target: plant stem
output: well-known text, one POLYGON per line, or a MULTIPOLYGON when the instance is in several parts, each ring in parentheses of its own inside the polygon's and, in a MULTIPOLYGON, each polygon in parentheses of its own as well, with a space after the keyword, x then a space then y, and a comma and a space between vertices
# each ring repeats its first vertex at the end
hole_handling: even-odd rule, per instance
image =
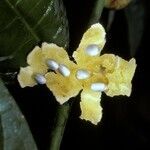
POLYGON ((92 26, 91 25, 98 22, 100 18, 104 7, 105 1, 106 0, 96 0, 95 4, 94 5, 93 11, 92 11, 88 25, 88 26, 92 26))
POLYGON ((108 32, 111 28, 112 24, 114 20, 115 14, 115 10, 110 10, 108 16, 108 21, 106 29, 108 32))
POLYGON ((69 103, 67 103, 63 105, 59 105, 57 111, 56 117, 55 120, 56 118, 54 125, 51 135, 51 140, 49 150, 60 150, 61 140, 62 142, 63 135, 65 128, 68 118, 70 110, 70 106, 69 103))

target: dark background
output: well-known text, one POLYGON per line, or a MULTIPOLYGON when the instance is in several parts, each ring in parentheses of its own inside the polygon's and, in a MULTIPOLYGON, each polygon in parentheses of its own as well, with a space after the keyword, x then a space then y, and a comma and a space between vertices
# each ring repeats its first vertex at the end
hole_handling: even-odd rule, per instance
MULTIPOLYGON (((114 149, 119 149, 124 150, 131 149, 135 150, 140 149, 150 149, 150 113, 149 78, 149 62, 150 24, 149 22, 150 18, 149 12, 150 8, 150 2, 142 0, 145 11, 145 17, 143 22, 144 26, 144 31, 142 40, 136 52, 135 56, 137 63, 137 67, 133 82, 133 89, 131 97, 126 97, 120 96, 112 98, 108 97, 104 94, 103 94, 101 103, 103 108, 103 117, 101 122, 96 126, 88 122, 79 119, 80 113, 79 101, 81 97, 73 98, 73 104, 62 142, 61 150, 77 150, 81 149, 92 150, 104 150, 109 148, 114 149)), ((33 134, 35 140, 40 150, 44 150, 47 149, 56 111, 57 103, 52 95, 45 86, 37 86, 33 88, 29 88, 21 89, 18 83, 14 85, 10 85, 9 89, 13 95, 26 118, 33 134)), ((69 0, 63 0, 66 7, 70 30, 70 45, 69 52, 70 54, 76 49, 87 26, 88 21, 94 2, 89 0, 75 0, 77 1, 69 0)), ((131 56, 130 55, 127 33, 127 25, 124 10, 115 11, 115 17, 111 29, 107 33, 107 42, 105 47, 103 53, 114 53, 128 60, 131 56)), ((100 22, 106 27, 107 24, 109 9, 104 9, 100 22)))

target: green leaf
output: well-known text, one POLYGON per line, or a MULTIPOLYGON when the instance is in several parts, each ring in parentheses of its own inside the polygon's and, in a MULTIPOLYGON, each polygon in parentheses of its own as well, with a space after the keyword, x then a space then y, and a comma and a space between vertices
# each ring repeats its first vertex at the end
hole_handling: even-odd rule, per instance
POLYGON ((66 17, 65 11, 61 0, 0 0, 0 57, 0 73, 7 73, 14 72, 18 70, 20 66, 26 66, 26 56, 37 44, 41 44, 43 41, 48 42, 52 42, 64 47, 68 44, 69 39, 68 28, 68 23, 66 17))
POLYGON ((145 13, 145 9, 143 3, 143 1, 141 0, 133 0, 129 6, 125 9, 125 13, 127 21, 128 27, 128 36, 129 42, 130 54, 132 57, 135 56, 137 50, 139 46, 140 45, 144 30, 144 25, 145 13))
POLYGON ((0 80, 0 119, 1 117, 0 123, 0 127, 2 127, 2 129, 0 128, 0 137, 0 150, 37 150, 36 145, 34 141, 28 126, 26 121, 24 117, 18 107, 13 98, 10 94, 7 89, 4 85, 1 79, 0 80), (1 145, 3 145, 3 148, 1 148, 1 145), (1 141, 2 140, 4 141, 1 141))

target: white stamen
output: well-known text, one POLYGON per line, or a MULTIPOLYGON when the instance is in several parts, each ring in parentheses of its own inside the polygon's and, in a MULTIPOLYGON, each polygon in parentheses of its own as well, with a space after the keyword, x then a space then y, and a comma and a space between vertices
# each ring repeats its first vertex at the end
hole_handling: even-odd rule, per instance
POLYGON ((46 80, 44 76, 40 74, 36 74, 34 78, 35 78, 36 82, 39 84, 45 84, 46 82, 46 80))
POLYGON ((87 46, 85 50, 86 54, 91 55, 89 56, 93 56, 100 55, 101 49, 97 46, 99 45, 94 44, 90 44, 92 45, 87 46))
POLYGON ((91 89, 94 91, 101 91, 101 92, 106 90, 107 88, 107 86, 103 83, 97 82, 99 83, 92 83, 91 85, 91 89))
POLYGON ((80 80, 89 78, 90 76, 90 74, 87 70, 81 69, 77 71, 76 75, 77 79, 81 79, 80 80))
POLYGON ((48 65, 49 69, 54 70, 54 71, 58 69, 59 65, 58 64, 55 60, 50 59, 48 60, 47 61, 47 67, 48 65))
POLYGON ((61 73, 63 76, 68 77, 70 75, 70 71, 69 68, 66 68, 68 67, 62 64, 60 64, 58 69, 59 73, 61 73))

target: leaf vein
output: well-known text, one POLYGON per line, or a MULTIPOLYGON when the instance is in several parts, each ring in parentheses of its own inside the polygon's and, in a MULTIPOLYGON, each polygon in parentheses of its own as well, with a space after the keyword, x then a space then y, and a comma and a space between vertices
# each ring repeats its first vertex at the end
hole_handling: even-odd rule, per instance
POLYGON ((32 29, 28 23, 20 13, 9 1, 10 0, 4 0, 6 3, 14 12, 19 18, 20 20, 25 26, 32 35, 37 42, 41 41, 40 40, 40 39, 33 29, 32 29))
POLYGON ((19 17, 15 17, 9 24, 2 29, 1 28, 0 33, 2 32, 14 23, 18 18, 19 17))

